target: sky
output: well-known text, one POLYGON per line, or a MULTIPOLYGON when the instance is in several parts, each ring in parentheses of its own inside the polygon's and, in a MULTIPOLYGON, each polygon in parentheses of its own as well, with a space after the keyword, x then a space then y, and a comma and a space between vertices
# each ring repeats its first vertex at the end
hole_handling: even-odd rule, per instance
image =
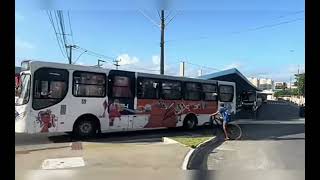
MULTIPOLYGON (((196 77, 201 69, 203 75, 235 67, 247 77, 271 78, 275 81, 289 81, 299 70, 304 73, 305 51, 305 8, 303 0, 234 0, 188 1, 165 4, 165 14, 167 24, 165 30, 165 74, 172 75, 179 75, 179 63, 185 60, 186 76, 196 77)), ((15 63, 18 67, 22 59, 30 59, 64 63, 68 63, 67 57, 60 50, 54 30, 47 13, 51 12, 54 19, 54 11, 59 9, 63 12, 67 44, 81 47, 73 50, 72 58, 76 65, 97 65, 97 59, 102 59, 106 61, 103 65, 107 68, 114 68, 112 60, 121 59, 119 69, 152 73, 159 73, 160 49, 160 34, 158 10, 163 4, 150 1, 144 4, 140 1, 93 1, 80 0, 76 1, 54 1, 48 0, 46 4, 42 4, 37 1, 16 0, 15 21, 15 43, 16 57, 15 63), (68 12, 70 19, 70 25, 68 19, 68 12)))

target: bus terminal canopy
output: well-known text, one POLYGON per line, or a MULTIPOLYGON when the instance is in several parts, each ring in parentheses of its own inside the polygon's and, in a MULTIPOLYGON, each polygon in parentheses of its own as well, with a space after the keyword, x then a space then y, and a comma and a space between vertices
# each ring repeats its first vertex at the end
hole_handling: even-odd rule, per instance
POLYGON ((228 81, 237 83, 236 84, 236 93, 238 97, 242 92, 257 91, 262 91, 255 86, 241 73, 235 68, 231 68, 233 69, 230 69, 214 73, 205 75, 199 77, 200 79, 215 80, 228 81))

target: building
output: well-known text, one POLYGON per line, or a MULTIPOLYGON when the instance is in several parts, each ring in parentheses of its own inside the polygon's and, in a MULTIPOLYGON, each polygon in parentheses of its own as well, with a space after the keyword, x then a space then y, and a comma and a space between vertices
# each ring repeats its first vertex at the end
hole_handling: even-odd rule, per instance
POLYGON ((249 80, 249 81, 258 88, 259 88, 259 79, 257 78, 252 77, 247 79, 249 80))
POLYGON ((272 79, 268 78, 260 78, 260 79, 253 77, 247 79, 249 80, 249 81, 258 88, 262 90, 272 90, 274 85, 274 81, 272 79))
POLYGON ((241 73, 235 68, 231 68, 233 69, 230 69, 214 73, 201 76, 199 78, 203 79, 214 80, 226 81, 235 82, 236 84, 236 103, 237 107, 241 107, 242 101, 243 100, 242 96, 244 93, 247 94, 252 92, 255 94, 261 91, 259 88, 252 83, 241 73))
POLYGON ((282 90, 287 89, 287 83, 285 82, 276 82, 274 83, 275 85, 274 90, 282 90))

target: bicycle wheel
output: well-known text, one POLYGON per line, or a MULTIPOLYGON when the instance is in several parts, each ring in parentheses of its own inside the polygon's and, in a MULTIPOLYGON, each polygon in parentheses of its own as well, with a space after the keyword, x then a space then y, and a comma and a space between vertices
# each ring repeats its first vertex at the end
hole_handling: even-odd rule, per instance
POLYGON ((242 135, 242 131, 239 125, 235 124, 228 124, 226 128, 227 132, 229 138, 233 140, 236 140, 240 139, 242 135))

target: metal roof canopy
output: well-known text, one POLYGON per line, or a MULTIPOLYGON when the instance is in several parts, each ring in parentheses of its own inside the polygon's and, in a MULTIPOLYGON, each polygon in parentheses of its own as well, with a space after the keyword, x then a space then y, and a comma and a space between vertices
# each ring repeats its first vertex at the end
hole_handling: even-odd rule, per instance
POLYGON ((235 68, 231 68, 233 69, 230 69, 214 73, 206 75, 201 76, 199 77, 200 79, 215 80, 228 81, 235 82, 236 84, 236 92, 237 96, 241 94, 242 92, 255 91, 262 91, 255 86, 241 73, 235 68))

